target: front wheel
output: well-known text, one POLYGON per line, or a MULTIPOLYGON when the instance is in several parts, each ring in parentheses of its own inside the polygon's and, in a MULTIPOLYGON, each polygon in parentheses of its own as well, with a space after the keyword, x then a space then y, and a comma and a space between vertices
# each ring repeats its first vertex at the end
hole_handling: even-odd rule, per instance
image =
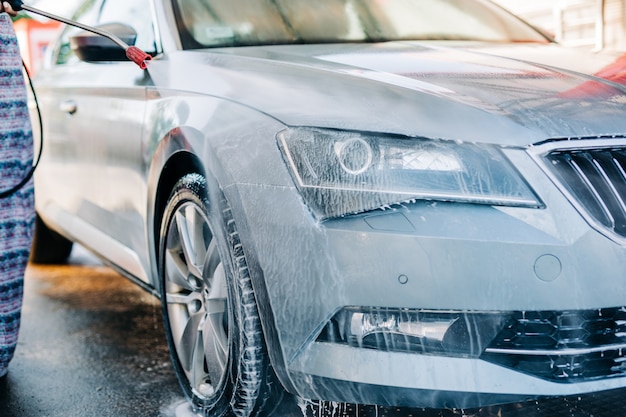
POLYGON ((214 197, 209 200, 207 182, 202 176, 191 174, 178 181, 169 198, 163 219, 160 237, 160 257, 161 295, 168 343, 177 375, 185 393, 196 408, 211 416, 253 416, 262 411, 270 396, 273 377, 263 339, 258 310, 243 248, 226 200, 216 186, 214 197))

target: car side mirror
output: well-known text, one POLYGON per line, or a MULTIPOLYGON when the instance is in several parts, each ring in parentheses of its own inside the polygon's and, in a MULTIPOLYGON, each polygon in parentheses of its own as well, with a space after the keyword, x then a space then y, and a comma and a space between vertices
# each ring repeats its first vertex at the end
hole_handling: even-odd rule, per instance
MULTIPOLYGON (((107 38, 98 34, 86 31, 82 31, 70 38, 70 45, 72 49, 81 60, 88 62, 119 61, 128 61, 126 51, 114 42, 107 38)), ((128 45, 134 45, 137 37, 137 33, 130 25, 119 23, 110 23, 96 26, 96 28, 106 31, 116 36, 128 45)))

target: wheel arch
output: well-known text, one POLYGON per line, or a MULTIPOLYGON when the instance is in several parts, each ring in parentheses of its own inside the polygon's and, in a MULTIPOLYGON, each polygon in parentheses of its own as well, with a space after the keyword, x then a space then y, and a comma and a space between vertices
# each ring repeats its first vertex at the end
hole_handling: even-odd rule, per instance
MULTIPOLYGON (((148 207, 149 234, 148 239, 152 261, 152 276, 156 281, 152 283, 157 289, 159 276, 158 267, 159 235, 164 212, 171 192, 178 180, 187 174, 199 174, 210 180, 217 180, 193 149, 190 142, 201 143, 202 133, 192 129, 174 129, 162 140, 154 156, 149 176, 149 201, 155 202, 148 207)), ((262 329, 269 352, 270 361, 282 385, 288 392, 295 393, 296 391, 287 372, 271 308, 265 308, 261 315, 262 329)), ((268 297, 264 283, 257 282, 260 278, 258 274, 253 273, 252 278, 254 287, 258 297, 266 301, 268 297)), ((247 256, 251 265, 258 265, 254 251, 248 251, 247 256)))
MULTIPOLYGON (((199 158, 191 152, 183 151, 179 151, 172 155, 164 166, 160 176, 156 190, 154 204, 154 213, 152 227, 153 236, 158 236, 163 218, 163 214, 171 191, 179 179, 189 174, 194 174, 206 175, 199 158)), ((158 252, 158 243, 155 238, 154 250, 158 252)))
POLYGON ((160 142, 158 147, 153 156, 148 178, 148 206, 147 226, 149 247, 151 262, 151 274, 154 288, 158 288, 158 239, 163 215, 169 196, 177 181, 185 175, 195 173, 206 176, 206 172, 201 160, 193 151, 188 139, 189 135, 196 135, 200 133, 193 131, 185 132, 178 127, 169 132, 160 142))

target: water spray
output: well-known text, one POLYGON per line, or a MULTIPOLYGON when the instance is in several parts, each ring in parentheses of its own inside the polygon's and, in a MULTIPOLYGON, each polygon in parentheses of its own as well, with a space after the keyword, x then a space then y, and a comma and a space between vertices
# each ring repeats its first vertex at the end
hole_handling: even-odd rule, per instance
POLYGON ((147 65, 146 61, 152 60, 151 56, 136 46, 130 46, 114 34, 102 29, 90 26, 52 14, 24 4, 21 0, 5 0, 10 4, 14 11, 18 11, 23 10, 46 17, 47 18, 99 35, 109 39, 122 48, 125 52, 127 58, 138 65, 142 69, 146 69, 147 65))

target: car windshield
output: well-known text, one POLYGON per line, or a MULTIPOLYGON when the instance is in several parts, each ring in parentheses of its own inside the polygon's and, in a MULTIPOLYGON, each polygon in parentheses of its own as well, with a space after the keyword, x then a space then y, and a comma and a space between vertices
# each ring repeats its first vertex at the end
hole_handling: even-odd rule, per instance
POLYGON ((351 42, 378 42, 402 40, 471 40, 495 42, 548 42, 547 38, 533 28, 487 0, 255 0, 175 0, 175 10, 183 45, 186 49, 207 47, 268 45, 275 44, 351 42))

